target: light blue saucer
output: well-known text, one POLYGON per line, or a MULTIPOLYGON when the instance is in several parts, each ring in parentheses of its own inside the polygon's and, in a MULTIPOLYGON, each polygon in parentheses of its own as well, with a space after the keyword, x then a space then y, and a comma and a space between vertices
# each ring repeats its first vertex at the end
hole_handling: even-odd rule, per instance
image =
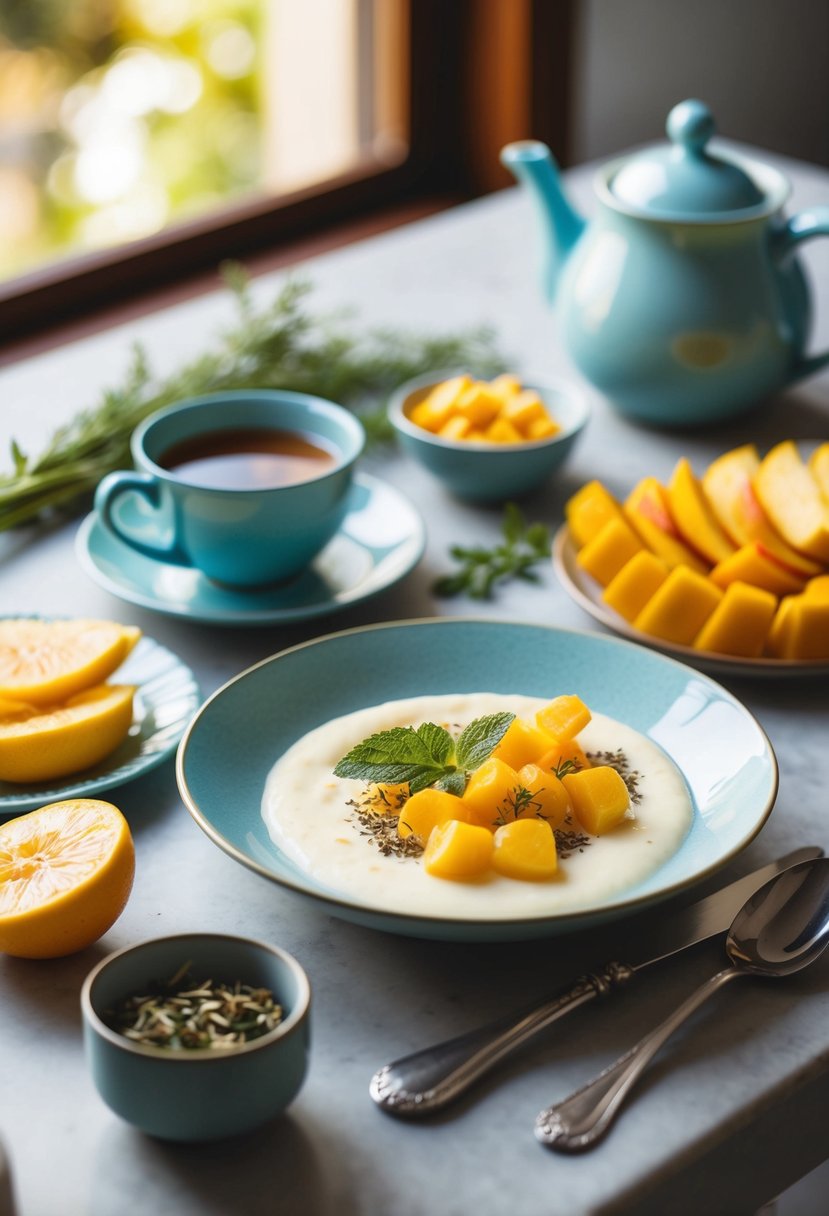
POLYGON ((425 543, 425 530, 421 517, 409 501, 391 486, 364 473, 357 473, 351 490, 347 514, 341 529, 306 572, 286 584, 249 591, 233 590, 211 582, 199 570, 170 564, 137 553, 106 528, 94 512, 83 521, 76 536, 76 548, 80 564, 95 581, 121 599, 169 615, 222 625, 268 624, 303 620, 336 612, 375 595, 403 578, 420 561, 425 543))
POLYGON ((683 664, 632 643, 598 635, 522 623, 447 618, 369 626, 333 634, 285 650, 240 674, 211 696, 194 717, 178 749, 177 778, 183 802, 205 833, 234 859, 272 881, 318 903, 333 915, 394 933, 466 941, 519 940, 567 932, 643 909, 709 876, 738 854, 758 833, 772 809, 777 789, 777 765, 769 740, 753 715, 727 689, 683 664), (263 791, 270 768, 297 739, 329 719, 393 698, 471 691, 519 693, 548 698, 562 692, 578 692, 592 709, 628 723, 663 749, 681 770, 694 804, 694 823, 677 852, 645 879, 581 911, 523 919, 481 920, 400 913, 391 898, 382 908, 324 886, 281 851, 270 838, 262 816, 263 791))

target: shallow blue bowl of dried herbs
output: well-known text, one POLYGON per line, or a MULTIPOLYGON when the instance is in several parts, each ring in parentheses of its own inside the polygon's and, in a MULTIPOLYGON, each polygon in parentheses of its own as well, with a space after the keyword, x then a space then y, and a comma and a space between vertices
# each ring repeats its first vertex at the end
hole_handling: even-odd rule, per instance
POLYGON ((84 982, 81 998, 85 1052, 98 1093, 116 1114, 148 1134, 168 1140, 197 1141, 218 1139, 247 1132, 282 1112, 298 1094, 305 1076, 308 1060, 310 988, 305 972, 289 953, 263 942, 228 935, 200 933, 153 939, 111 954, 93 969, 84 982))

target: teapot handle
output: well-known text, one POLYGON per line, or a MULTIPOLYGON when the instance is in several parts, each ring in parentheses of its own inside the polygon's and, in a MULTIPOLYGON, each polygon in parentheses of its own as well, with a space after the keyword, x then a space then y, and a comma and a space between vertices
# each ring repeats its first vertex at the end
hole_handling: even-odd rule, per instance
MULTIPOLYGON (((784 255, 801 242, 819 236, 829 236, 829 206, 816 206, 795 214, 789 219, 777 235, 778 253, 784 255)), ((789 382, 797 381, 818 371, 829 364, 829 350, 812 356, 801 356, 796 362, 789 377, 789 382)))

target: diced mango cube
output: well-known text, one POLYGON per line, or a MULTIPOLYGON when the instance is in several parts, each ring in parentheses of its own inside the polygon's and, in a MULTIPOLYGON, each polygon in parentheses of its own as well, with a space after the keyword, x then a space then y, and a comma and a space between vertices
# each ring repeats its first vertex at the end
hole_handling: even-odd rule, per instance
POLYGON ((409 796, 409 783, 373 783, 369 787, 365 801, 361 803, 361 809, 370 810, 378 814, 398 814, 409 796))
POLYGON ((684 566, 676 566, 670 573, 633 622, 635 628, 653 636, 679 644, 691 645, 698 634, 721 600, 723 593, 704 576, 684 566))
POLYGON ((549 416, 545 416, 531 421, 525 429, 524 433, 527 440, 532 441, 536 441, 550 438, 557 434, 561 431, 561 426, 549 416))
POLYGON ((571 808, 570 797, 561 780, 553 773, 534 763, 529 763, 518 769, 518 777, 521 787, 529 792, 531 799, 521 811, 519 818, 542 817, 553 829, 562 827, 571 808))
POLYGON ((721 600, 695 639, 693 645, 697 649, 743 657, 757 658, 762 652, 777 608, 777 597, 768 591, 737 581, 728 586, 721 600))
POLYGON ((571 799, 574 813, 582 827, 592 835, 601 835, 618 826, 624 819, 630 803, 628 791, 624 781, 615 769, 605 764, 567 775, 561 779, 571 799))
POLYGON ((723 589, 733 582, 739 581, 763 588, 779 596, 794 594, 804 589, 805 582, 791 570, 770 556, 758 542, 753 541, 744 545, 731 556, 718 563, 710 572, 710 580, 723 589))
POLYGON ((551 747, 554 741, 548 732, 541 730, 531 723, 516 717, 511 723, 501 740, 491 754, 516 770, 528 763, 535 761, 551 747))
POLYGON ((536 713, 536 723, 540 729, 548 732, 558 742, 571 740, 583 730, 591 720, 591 712, 578 696, 571 694, 558 696, 536 713))
POLYGON ((602 586, 607 586, 629 560, 644 548, 641 540, 627 522, 619 518, 615 518, 608 521, 593 538, 582 547, 577 556, 577 563, 602 586))
POLYGON ((456 409, 458 414, 466 419, 471 426, 485 428, 496 418, 503 405, 501 398, 484 384, 480 382, 475 382, 470 385, 458 396, 456 409))
POLYGON ((558 863, 555 839, 551 827, 544 821, 537 819, 519 819, 501 826, 496 830, 493 840, 492 867, 500 874, 523 881, 546 881, 555 875, 558 863))
POLYGON ((528 426, 531 422, 547 417, 547 411, 540 396, 534 390, 524 389, 503 404, 501 416, 509 421, 520 431, 525 434, 528 426))
POLYGON ((467 437, 471 427, 469 420, 458 413, 448 418, 444 424, 439 427, 437 434, 442 438, 459 441, 467 437))
POLYGON ((659 558, 647 550, 642 549, 631 557, 606 586, 602 594, 602 599, 626 620, 632 622, 666 578, 670 568, 659 558))
POLYGON ((519 443, 523 441, 523 437, 516 427, 509 421, 499 416, 485 430, 486 439, 490 442, 499 443, 519 443))
POLYGON ((426 872, 436 877, 455 880, 471 878, 481 875, 491 868, 493 851, 493 835, 487 828, 456 820, 451 820, 443 825, 434 827, 430 834, 424 851, 423 862, 426 872))
POLYGON ((767 650, 774 657, 789 660, 829 660, 829 598, 804 594, 785 597, 779 606, 768 637, 767 650))
POLYGON ((469 813, 470 821, 493 830, 502 816, 520 783, 515 769, 496 757, 491 756, 471 774, 462 799, 469 813))
POLYGON ((576 740, 564 740, 554 744, 549 750, 540 757, 537 763, 541 769, 557 773, 562 769, 569 770, 574 767, 578 769, 589 768, 591 763, 584 751, 576 740))
POLYGON ((808 581, 804 590, 804 594, 808 595, 811 599, 812 597, 824 599, 829 598, 829 574, 814 577, 808 581))
POLYGON ((410 410, 409 415, 412 422, 428 430, 436 433, 456 411, 458 397, 472 382, 468 375, 462 375, 445 381, 434 387, 428 395, 410 410))
POLYGON ((433 786, 419 791, 410 797, 401 810, 398 825, 398 835, 404 839, 411 835, 416 835, 423 843, 427 841, 433 828, 442 825, 451 820, 465 821, 469 819, 469 813, 461 798, 433 786))
POLYGON ((595 480, 586 484, 566 502, 565 510, 568 526, 577 547, 581 547, 594 537, 609 520, 624 517, 621 505, 601 482, 595 480))
POLYGON ((505 400, 507 400, 516 394, 521 391, 521 383, 518 377, 509 373, 502 373, 489 382, 489 389, 505 400))

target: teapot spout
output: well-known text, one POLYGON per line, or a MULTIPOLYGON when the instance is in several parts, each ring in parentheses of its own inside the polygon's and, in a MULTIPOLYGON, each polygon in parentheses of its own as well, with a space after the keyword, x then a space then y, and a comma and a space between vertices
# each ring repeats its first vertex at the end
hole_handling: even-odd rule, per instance
POLYGON ((500 155, 501 163, 512 172, 519 182, 530 187, 541 217, 545 256, 543 283, 546 294, 552 302, 561 268, 580 237, 586 222, 573 208, 562 190, 557 165, 548 147, 539 141, 527 140, 510 143, 503 148, 500 155))

